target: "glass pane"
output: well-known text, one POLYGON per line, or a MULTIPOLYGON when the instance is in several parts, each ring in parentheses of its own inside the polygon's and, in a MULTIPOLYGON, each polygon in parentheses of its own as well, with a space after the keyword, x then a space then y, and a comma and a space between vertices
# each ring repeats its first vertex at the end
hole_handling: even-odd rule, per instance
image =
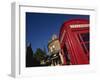
POLYGON ((89 41, 89 33, 84 33, 82 34, 81 35, 81 36, 84 42, 87 41, 89 41))
POLYGON ((81 44, 83 49, 85 53, 87 53, 86 50, 85 46, 82 44, 81 44))
POLYGON ((85 45, 88 51, 89 51, 89 43, 85 43, 85 45))

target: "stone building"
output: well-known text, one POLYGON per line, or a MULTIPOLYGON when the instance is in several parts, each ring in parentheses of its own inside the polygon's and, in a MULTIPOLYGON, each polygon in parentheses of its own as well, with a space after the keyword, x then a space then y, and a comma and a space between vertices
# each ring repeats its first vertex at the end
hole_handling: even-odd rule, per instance
POLYGON ((60 43, 58 38, 55 34, 52 36, 52 40, 50 41, 49 41, 48 45, 48 49, 50 56, 51 65, 56 66, 57 65, 61 65, 62 64, 61 57, 61 52, 60 43))

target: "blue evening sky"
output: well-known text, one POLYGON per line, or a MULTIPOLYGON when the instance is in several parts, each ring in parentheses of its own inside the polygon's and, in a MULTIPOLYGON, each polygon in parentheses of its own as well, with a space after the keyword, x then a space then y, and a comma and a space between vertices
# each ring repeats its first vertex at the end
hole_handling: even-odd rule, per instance
POLYGON ((51 38, 53 34, 57 34, 55 35, 59 36, 59 32, 62 24, 66 21, 73 19, 89 19, 89 15, 82 15, 66 14, 58 14, 44 13, 40 13, 26 12, 26 41, 27 43, 31 43, 31 45, 34 53, 38 47, 39 48, 44 49, 45 46, 47 52, 48 52, 47 49, 48 51, 47 46, 48 42, 51 38))

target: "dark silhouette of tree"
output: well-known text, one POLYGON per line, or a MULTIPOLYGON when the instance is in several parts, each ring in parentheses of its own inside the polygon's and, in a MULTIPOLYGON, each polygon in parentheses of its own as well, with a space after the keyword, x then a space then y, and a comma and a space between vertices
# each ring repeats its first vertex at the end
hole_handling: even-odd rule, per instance
POLYGON ((44 45, 44 50, 43 50, 45 54, 47 53, 46 50, 45 46, 44 45))
POLYGON ((42 66, 46 66, 51 65, 49 64, 51 63, 46 61, 49 60, 49 55, 47 55, 45 46, 43 50, 41 48, 37 48, 36 52, 34 53, 31 46, 31 43, 29 43, 28 45, 27 43, 26 52, 26 67, 33 67, 42 66))
POLYGON ((34 54, 31 47, 31 44, 29 44, 28 46, 27 44, 26 53, 26 67, 30 67, 39 66, 40 64, 40 62, 32 55, 34 54))
POLYGON ((34 55, 37 59, 37 60, 41 62, 44 58, 45 58, 46 54, 42 49, 38 48, 37 49, 34 55))

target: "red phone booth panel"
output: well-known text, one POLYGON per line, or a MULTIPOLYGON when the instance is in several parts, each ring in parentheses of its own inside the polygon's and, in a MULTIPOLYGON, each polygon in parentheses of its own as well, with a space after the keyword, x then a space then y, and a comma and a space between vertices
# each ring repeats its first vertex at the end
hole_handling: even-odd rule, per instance
POLYGON ((62 25, 62 26, 60 30, 59 38, 61 46, 61 53, 63 56, 63 64, 69 64, 67 65, 73 64, 71 65, 78 64, 89 64, 89 56, 90 58, 89 53, 89 20, 81 19, 75 19, 67 21, 62 25))

